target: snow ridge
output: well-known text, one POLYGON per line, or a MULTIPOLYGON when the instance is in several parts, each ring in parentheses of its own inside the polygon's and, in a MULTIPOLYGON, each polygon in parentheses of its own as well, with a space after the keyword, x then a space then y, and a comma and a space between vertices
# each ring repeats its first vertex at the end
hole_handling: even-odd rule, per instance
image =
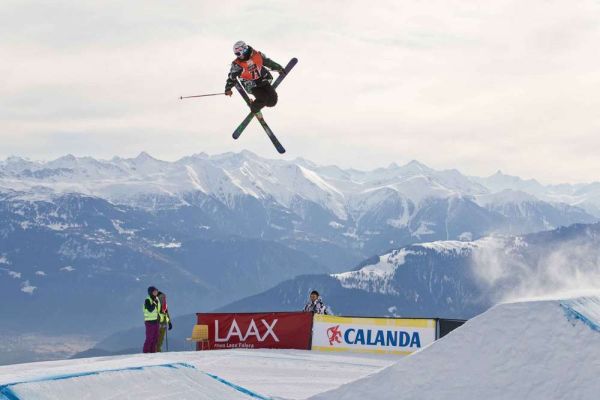
POLYGON ((391 280, 397 268, 404 264, 406 256, 412 254, 416 253, 403 248, 379 257, 379 263, 366 266, 356 271, 352 271, 330 275, 339 280, 341 284, 344 288, 353 288, 385 294, 398 294, 391 284, 391 280))
MULTIPOLYGON (((480 205, 515 203, 526 201, 539 201, 541 194, 538 186, 534 190, 516 180, 514 190, 506 185, 492 184, 494 180, 467 177, 454 170, 437 171, 415 161, 402 166, 395 165, 370 171, 345 170, 329 166, 322 167, 304 160, 287 161, 263 159, 247 150, 238 154, 230 153, 212 156, 197 154, 172 162, 158 160, 143 152, 135 158, 125 159, 116 157, 110 160, 98 160, 88 157, 76 157, 68 155, 49 162, 33 161, 12 157, 0 162, 0 187, 41 199, 64 193, 79 193, 106 199, 117 204, 135 205, 148 196, 165 196, 174 198, 173 205, 184 205, 183 194, 197 191, 214 196, 231 205, 233 197, 246 195, 261 199, 272 199, 288 208, 296 197, 307 199, 322 205, 344 221, 349 214, 358 218, 366 211, 391 196, 417 204, 428 198, 447 198, 455 196, 473 196, 480 205)), ((543 193, 544 200, 600 208, 600 190, 579 190, 575 193, 567 191, 559 195, 555 186, 543 193)), ((408 214, 401 214, 392 224, 408 224, 408 214)))
POLYGON ((582 297, 573 299, 564 300, 559 304, 564 308, 566 316, 569 320, 573 321, 577 320, 581 321, 595 331, 600 332, 600 297, 582 297))

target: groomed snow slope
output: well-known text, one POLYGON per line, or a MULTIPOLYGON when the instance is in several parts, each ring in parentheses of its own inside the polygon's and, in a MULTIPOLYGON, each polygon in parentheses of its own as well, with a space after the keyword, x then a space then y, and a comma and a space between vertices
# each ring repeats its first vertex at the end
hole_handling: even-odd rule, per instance
POLYGON ((537 301, 502 304, 467 322, 464 326, 419 352, 402 360, 380 372, 311 398, 344 400, 387 399, 501 400, 513 399, 526 400, 530 399, 549 400, 553 399, 590 400, 600 399, 600 298, 590 297, 559 301, 537 301))
POLYGON ((379 371, 397 361, 397 357, 379 357, 363 355, 331 355, 308 351, 280 350, 224 350, 218 351, 169 353, 96 358, 11 365, 0 367, 0 400, 134 399, 146 400, 163 399, 183 400, 188 399, 232 400, 237 399, 303 399, 379 371))

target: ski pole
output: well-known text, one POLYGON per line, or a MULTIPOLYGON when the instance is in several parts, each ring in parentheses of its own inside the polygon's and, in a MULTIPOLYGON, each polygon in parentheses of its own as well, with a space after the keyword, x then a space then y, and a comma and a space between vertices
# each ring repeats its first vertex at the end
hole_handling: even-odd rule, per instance
POLYGON ((165 334, 166 348, 166 352, 169 352, 168 337, 168 326, 167 324, 167 329, 165 330, 165 334))
POLYGON ((211 94, 196 95, 190 96, 180 96, 180 100, 190 98, 206 97, 211 96, 225 95, 225 93, 215 93, 211 94))

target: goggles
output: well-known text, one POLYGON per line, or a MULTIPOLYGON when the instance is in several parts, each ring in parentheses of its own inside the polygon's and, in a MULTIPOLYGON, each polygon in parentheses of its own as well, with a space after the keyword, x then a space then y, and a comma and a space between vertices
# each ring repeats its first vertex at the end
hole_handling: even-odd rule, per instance
POLYGON ((239 57, 243 56, 246 53, 247 49, 248 48, 239 47, 241 48, 238 48, 234 49, 234 54, 239 57))

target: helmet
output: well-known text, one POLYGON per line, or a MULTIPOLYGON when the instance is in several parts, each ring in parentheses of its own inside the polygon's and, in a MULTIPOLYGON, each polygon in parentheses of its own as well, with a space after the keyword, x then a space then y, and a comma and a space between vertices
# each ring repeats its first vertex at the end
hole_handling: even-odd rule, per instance
POLYGON ((238 41, 234 44, 233 49, 234 53, 238 58, 242 58, 246 56, 249 50, 249 46, 243 41, 238 41))

